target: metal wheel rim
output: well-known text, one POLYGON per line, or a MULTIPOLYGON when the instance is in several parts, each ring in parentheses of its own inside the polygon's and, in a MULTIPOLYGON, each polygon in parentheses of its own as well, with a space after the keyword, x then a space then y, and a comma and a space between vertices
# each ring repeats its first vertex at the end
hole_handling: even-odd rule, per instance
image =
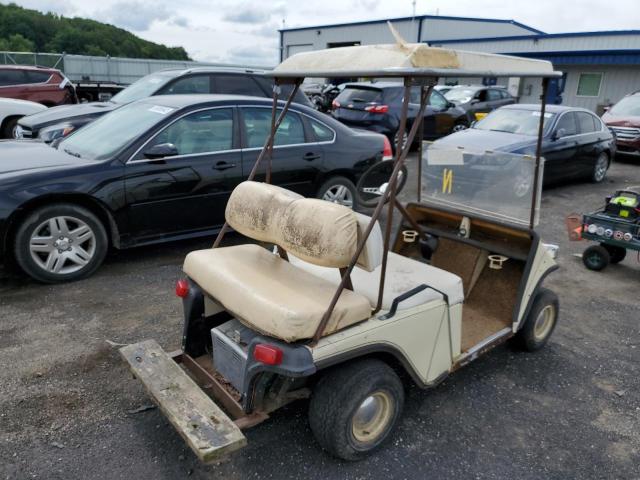
POLYGON ((463 124, 457 124, 459 125, 454 125, 454 128, 453 126, 452 131, 453 133, 465 130, 468 128, 463 124))
MULTIPOLYGON (((408 140, 408 133, 405 131, 404 131, 401 138, 401 147, 400 145, 401 150, 404 150, 407 144, 408 140)), ((398 145, 398 135, 396 135, 396 148, 398 145)))
POLYGON ((555 318, 555 307, 552 305, 547 305, 541 310, 536 319, 534 326, 534 337, 539 341, 544 340, 549 333, 554 324, 555 318))
POLYGON ((529 191, 531 187, 531 179, 523 171, 519 171, 516 177, 515 182, 514 189, 514 193, 516 197, 521 198, 525 196, 529 191))
POLYGON ((18 134, 18 124, 14 125, 11 131, 11 136, 13 139, 17 139, 18 137, 17 132, 18 134))
POLYGON ((321 199, 342 205, 352 208, 353 206, 353 196, 351 191, 346 186, 339 184, 328 187, 321 199))
POLYGON ((393 417, 393 408, 394 402, 391 396, 385 391, 377 391, 366 397, 357 409, 352 419, 352 433, 354 438, 361 443, 374 443, 386 430, 393 417))
POLYGON ((32 259, 40 268, 49 273, 60 275, 70 274, 78 271, 85 267, 94 257, 96 250, 96 240, 94 232, 87 223, 75 217, 67 216, 57 216, 45 220, 33 230, 29 242, 29 249, 32 259))
POLYGON ((594 178, 597 182, 603 180, 606 175, 608 164, 608 160, 606 154, 601 154, 598 158, 595 168, 594 174, 594 178))

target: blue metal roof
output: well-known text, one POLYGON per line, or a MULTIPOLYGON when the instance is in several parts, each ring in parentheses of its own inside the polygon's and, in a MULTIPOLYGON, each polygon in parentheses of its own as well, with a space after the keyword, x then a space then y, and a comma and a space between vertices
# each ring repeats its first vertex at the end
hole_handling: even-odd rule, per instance
POLYGON ((510 41, 517 40, 536 39, 540 40, 558 38, 601 36, 640 35, 640 30, 615 30, 613 31, 576 32, 568 33, 564 33, 548 34, 542 33, 534 35, 527 35, 495 37, 475 38, 446 39, 440 40, 431 40, 424 42, 430 44, 449 44, 475 42, 500 41, 510 41))
POLYGON ((318 29, 336 27, 363 25, 385 23, 387 22, 419 20, 430 19, 467 21, 486 22, 510 24, 523 28, 537 34, 544 34, 544 32, 511 19, 503 19, 468 17, 445 16, 435 15, 418 15, 414 17, 401 17, 364 21, 319 25, 314 26, 298 27, 279 29, 279 31, 284 32, 297 31, 313 29, 318 29))

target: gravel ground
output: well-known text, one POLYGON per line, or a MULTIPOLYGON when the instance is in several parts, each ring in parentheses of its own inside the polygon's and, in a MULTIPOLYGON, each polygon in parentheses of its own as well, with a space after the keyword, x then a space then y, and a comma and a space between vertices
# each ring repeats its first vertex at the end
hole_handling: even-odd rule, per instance
MULTIPOLYGON (((634 255, 598 274, 585 269, 576 255, 587 245, 567 242, 563 221, 564 215, 599 207, 605 194, 626 185, 640 184, 640 164, 617 162, 604 185, 573 184, 544 191, 540 231, 545 241, 560 244, 560 269, 545 282, 561 297, 561 320, 547 348, 535 354, 520 353, 507 346, 500 347, 455 374, 430 392, 410 388, 402 421, 389 446, 359 464, 337 461, 319 450, 308 427, 305 402, 285 407, 264 423, 246 432, 250 445, 216 466, 202 466, 157 409, 134 413, 135 409, 151 404, 138 381, 133 380, 110 341, 125 344, 153 337, 168 351, 179 347, 181 307, 172 290, 186 252, 211 245, 211 238, 112 253, 96 275, 82 282, 53 286, 38 285, 8 268, 0 269, 0 447, 0 479, 121 479, 144 478, 170 479, 325 478, 602 479, 640 479, 640 333, 638 295, 640 267, 634 255)), ((241 239, 232 235, 227 242, 237 242, 241 239)))

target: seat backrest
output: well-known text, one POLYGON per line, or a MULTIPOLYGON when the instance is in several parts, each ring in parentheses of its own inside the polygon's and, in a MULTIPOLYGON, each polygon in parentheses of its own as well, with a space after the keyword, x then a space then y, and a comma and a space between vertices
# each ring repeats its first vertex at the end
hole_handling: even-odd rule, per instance
MULTIPOLYGON (((297 257, 315 265, 338 268, 344 268, 348 265, 357 248, 357 243, 368 223, 368 217, 357 214, 345 206, 317 199, 308 199, 288 190, 272 185, 258 182, 246 181, 235 187, 228 201, 225 214, 228 224, 238 232, 255 240, 276 244, 297 257)), ((379 265, 382 255, 382 236, 377 223, 359 259, 358 265, 370 272, 379 265)))

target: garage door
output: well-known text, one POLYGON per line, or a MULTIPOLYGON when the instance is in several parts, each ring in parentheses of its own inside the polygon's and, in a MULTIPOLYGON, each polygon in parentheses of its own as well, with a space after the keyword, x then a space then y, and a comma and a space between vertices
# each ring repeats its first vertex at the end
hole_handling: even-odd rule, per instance
POLYGON ((309 51, 313 50, 313 44, 302 44, 300 45, 288 45, 287 48, 287 57, 289 57, 298 53, 309 51))

